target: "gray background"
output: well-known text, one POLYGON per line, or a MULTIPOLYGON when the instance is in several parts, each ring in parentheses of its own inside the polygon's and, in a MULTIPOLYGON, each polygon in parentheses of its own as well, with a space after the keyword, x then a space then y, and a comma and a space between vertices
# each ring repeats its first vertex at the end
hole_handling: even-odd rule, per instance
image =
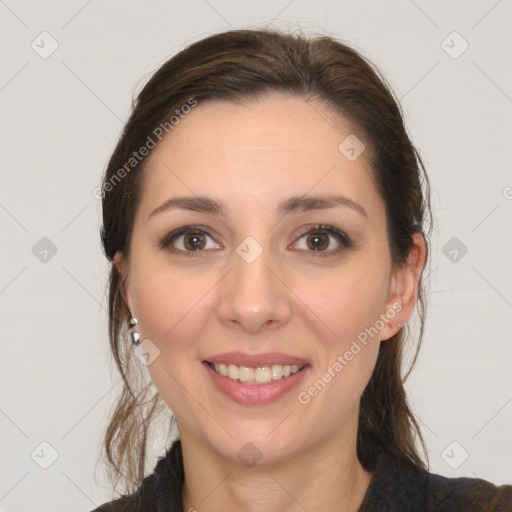
MULTIPOLYGON (((511 2, 506 0, 454 1, 341 1, 267 0, 254 3, 225 0, 157 1, 88 1, 48 2, 0 0, 2 31, 0 85, 2 178, 0 192, 1 252, 0 278, 1 332, 2 336, 0 414, 1 443, 0 508, 5 511, 89 510, 111 498, 108 483, 95 464, 108 409, 119 389, 119 377, 111 370, 106 333, 106 262, 99 247, 100 203, 93 194, 129 111, 132 96, 156 68, 185 45, 214 32, 234 27, 276 26, 331 34, 356 46, 382 69, 402 102, 411 136, 423 155, 432 183, 437 222, 433 240, 430 307, 423 348, 407 387, 413 409, 421 420, 433 471, 448 476, 477 476, 498 483, 511 483, 512 438, 511 333, 512 329, 511 236, 512 183, 511 168, 511 2)), ((165 440, 157 443, 151 463, 165 449, 165 440)))

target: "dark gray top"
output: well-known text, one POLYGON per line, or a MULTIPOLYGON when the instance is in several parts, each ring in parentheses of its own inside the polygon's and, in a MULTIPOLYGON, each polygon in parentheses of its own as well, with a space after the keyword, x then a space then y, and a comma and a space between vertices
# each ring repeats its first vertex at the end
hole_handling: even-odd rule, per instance
MULTIPOLYGON (((449 478, 419 470, 411 466, 399 463, 383 452, 379 457, 369 486, 359 512, 512 512, 512 485, 497 486, 485 480, 474 478, 449 478)), ((159 459, 153 473, 145 478, 135 494, 106 503, 90 512, 182 512, 181 495, 181 488, 183 480, 183 469, 181 455, 181 441, 174 442, 165 455, 159 459)))

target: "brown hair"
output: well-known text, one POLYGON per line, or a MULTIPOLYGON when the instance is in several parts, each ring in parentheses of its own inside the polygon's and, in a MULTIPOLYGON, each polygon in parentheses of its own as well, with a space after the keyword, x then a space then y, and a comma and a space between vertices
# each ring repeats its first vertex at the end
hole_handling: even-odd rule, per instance
MULTIPOLYGON (((412 243, 411 234, 422 233, 428 250, 430 210, 429 185, 422 161, 407 134, 398 102, 375 66, 349 46, 326 36, 309 37, 282 33, 274 30, 233 30, 205 38, 189 46, 163 64, 143 88, 134 102, 131 115, 109 162, 103 180, 103 224, 101 238, 106 257, 111 261, 119 250, 128 258, 134 218, 141 190, 145 157, 136 162, 130 158, 163 126, 169 127, 169 119, 193 98, 198 103, 215 99, 232 101, 249 100, 270 92, 278 92, 320 102, 350 121, 361 130, 370 152, 373 177, 385 203, 391 256, 395 265, 405 265, 412 243)), ((114 406, 105 434, 103 448, 115 480, 124 479, 124 491, 129 494, 136 489, 144 477, 150 426, 165 408, 157 392, 151 395, 151 384, 144 375, 142 366, 133 355, 127 329, 130 313, 124 296, 121 275, 112 262, 109 279, 109 334, 111 351, 124 383, 122 392, 114 406)), ((417 303, 420 326, 417 346, 409 372, 402 378, 402 351, 407 334, 403 328, 391 339, 381 343, 375 370, 361 398, 357 447, 358 458, 365 469, 372 471, 381 450, 403 463, 422 469, 427 468, 416 447, 417 439, 426 453, 418 424, 407 402, 404 383, 416 359, 422 338, 426 309, 424 285, 420 277, 417 303)))

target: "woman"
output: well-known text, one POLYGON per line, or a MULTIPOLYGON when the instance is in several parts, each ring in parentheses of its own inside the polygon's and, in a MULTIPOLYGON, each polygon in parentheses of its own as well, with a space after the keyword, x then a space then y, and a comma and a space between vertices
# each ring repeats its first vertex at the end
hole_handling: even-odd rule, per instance
POLYGON ((428 181, 419 157, 406 132, 398 105, 373 66, 350 48, 328 37, 309 38, 262 30, 239 30, 214 35, 189 46, 163 65, 143 88, 108 166, 103 183, 103 247, 112 267, 110 278, 109 319, 111 348, 125 385, 106 432, 104 448, 115 477, 124 479, 126 496, 103 505, 96 511, 267 510, 377 511, 392 510, 511 510, 512 486, 497 486, 478 479, 450 479, 430 474, 417 446, 422 434, 406 400, 401 369, 406 324, 418 304, 422 335, 425 313, 423 273, 427 260, 430 210, 428 181), (152 421, 162 415, 167 406, 180 433, 150 476, 144 478, 147 437, 152 421))

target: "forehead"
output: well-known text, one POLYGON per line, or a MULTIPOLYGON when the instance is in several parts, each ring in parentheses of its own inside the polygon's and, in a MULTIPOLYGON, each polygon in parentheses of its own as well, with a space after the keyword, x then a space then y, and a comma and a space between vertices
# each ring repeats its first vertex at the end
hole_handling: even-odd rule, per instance
POLYGON ((255 204, 269 209, 287 197, 308 194, 326 194, 339 193, 365 204, 365 209, 383 208, 372 179, 362 135, 345 119, 317 102, 306 101, 299 97, 275 95, 248 102, 208 101, 200 103, 179 121, 147 158, 141 208, 146 209, 154 208, 171 196, 188 195, 205 195, 217 197, 235 208, 255 204), (346 153, 347 144, 361 154, 346 153))

